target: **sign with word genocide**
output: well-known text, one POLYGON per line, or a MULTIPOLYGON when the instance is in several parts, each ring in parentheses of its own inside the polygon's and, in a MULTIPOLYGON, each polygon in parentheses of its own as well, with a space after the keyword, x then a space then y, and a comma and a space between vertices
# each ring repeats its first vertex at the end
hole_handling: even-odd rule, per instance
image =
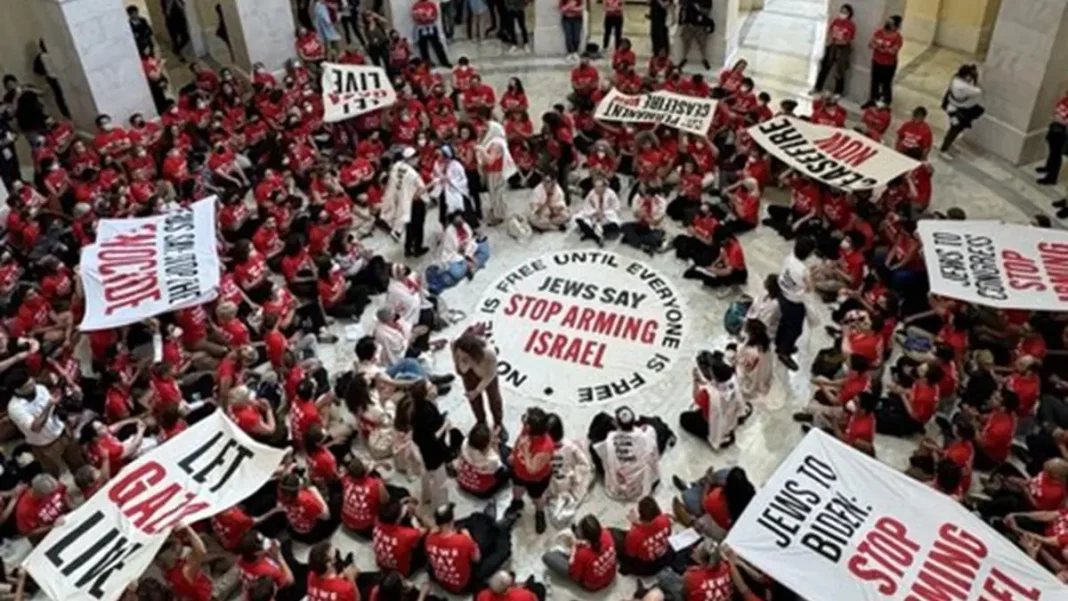
POLYGON ((921 220, 917 228, 921 239, 932 293, 997 308, 1054 311, 1063 311, 1068 305, 1068 232, 995 221, 973 220, 958 221, 940 220, 921 220))
POLYGON ((1053 575, 957 501, 816 429, 807 435, 757 493, 724 541, 748 562, 809 601, 1068 601, 1068 589, 1053 575))
POLYGON ((186 208, 145 218, 103 219, 98 224, 96 243, 82 248, 80 274, 86 300, 85 316, 79 327, 84 331, 119 327, 167 312, 208 302, 217 296, 220 277, 220 264, 216 239, 215 197, 209 197, 186 208))
POLYGON ((113 601, 121 597, 127 585, 137 580, 150 565, 173 528, 180 523, 190 524, 218 513, 242 501, 268 481, 282 460, 285 452, 253 441, 219 410, 127 465, 84 504, 64 518, 64 522, 50 531, 26 560, 25 566, 37 584, 53 601, 113 601))
POLYGON ((711 99, 691 97, 670 92, 662 91, 632 96, 623 94, 614 88, 601 100, 596 109, 595 118, 602 120, 629 123, 658 124, 703 136, 707 134, 714 115, 717 102, 711 99))
POLYGON ((337 64, 328 62, 323 65, 321 83, 325 122, 335 122, 358 116, 376 109, 391 106, 396 100, 396 93, 384 69, 374 66, 337 64))
POLYGON ((502 385, 530 397, 574 404, 619 400, 649 387, 677 364, 688 327, 684 300, 668 279, 642 262, 614 253, 601 251, 559 251, 517 265, 488 288, 475 310, 475 322, 484 327, 498 353, 498 371, 502 385))
POLYGON ((757 144, 798 172, 834 187, 848 191, 865 190, 884 186, 892 180, 919 167, 921 163, 873 140, 858 132, 848 129, 817 125, 795 118, 780 116, 750 127, 747 131, 757 144))

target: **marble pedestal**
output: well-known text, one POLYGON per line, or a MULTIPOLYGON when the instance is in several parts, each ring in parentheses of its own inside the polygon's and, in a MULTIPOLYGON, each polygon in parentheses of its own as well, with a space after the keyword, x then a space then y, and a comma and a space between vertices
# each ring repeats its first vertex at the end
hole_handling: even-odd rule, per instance
POLYGON ((74 122, 79 128, 91 131, 95 129, 95 119, 101 114, 109 114, 116 123, 124 123, 131 114, 140 112, 150 119, 156 114, 150 91, 141 66, 139 54, 129 28, 123 0, 31 0, 30 4, 57 70, 57 77, 64 87, 74 122))
POLYGON ((262 62, 268 71, 277 71, 283 68, 285 61, 295 55, 295 24, 290 0, 222 0, 221 4, 233 48, 234 62, 243 69, 250 71, 253 63, 262 62))

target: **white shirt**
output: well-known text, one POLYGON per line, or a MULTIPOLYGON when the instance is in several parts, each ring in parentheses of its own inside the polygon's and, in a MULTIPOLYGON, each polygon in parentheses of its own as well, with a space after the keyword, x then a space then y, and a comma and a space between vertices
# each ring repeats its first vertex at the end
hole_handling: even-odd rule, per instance
POLYGON ((547 218, 554 213, 567 212, 567 206, 563 198, 563 192, 559 184, 553 183, 551 194, 547 192, 544 185, 540 184, 535 187, 531 199, 531 213, 535 215, 540 215, 547 218))
POLYGON ((553 478, 550 487, 550 496, 570 495, 580 500, 586 493, 592 483, 594 469, 591 458, 582 444, 570 439, 564 439, 554 450, 551 462, 553 478))
POLYGON ((432 307, 417 276, 413 273, 403 280, 391 279, 387 287, 386 298, 386 304, 397 312, 404 321, 413 324, 418 323, 421 310, 432 307))
POLYGON ((40 431, 34 432, 31 428, 34 421, 47 409, 52 397, 47 388, 37 383, 34 398, 30 400, 14 395, 8 403, 8 414, 12 421, 23 435, 27 443, 32 446, 45 446, 54 442, 63 434, 64 424, 54 413, 46 420, 40 431))
POLYGON ((649 196, 639 196, 634 208, 635 217, 638 217, 639 213, 645 216, 646 220, 651 223, 656 223, 663 219, 666 215, 667 201, 661 196, 657 194, 649 196))
POLYGON ((386 367, 393 365, 403 359, 407 350, 411 331, 411 326, 403 318, 389 324, 380 322, 375 325, 374 338, 380 349, 380 363, 386 367))
POLYGON ((465 222, 459 225, 449 224, 443 235, 440 253, 439 264, 446 267, 455 262, 463 261, 467 258, 473 258, 477 248, 474 232, 465 222))
POLYGON ((618 195, 610 188, 605 188, 603 196, 599 195, 596 189, 590 191, 584 201, 583 206, 577 216, 593 224, 602 225, 606 223, 619 223, 620 219, 619 213, 621 204, 618 195))
POLYGON ((650 426, 636 426, 632 431, 626 432, 619 430, 611 432, 604 441, 593 446, 601 459, 604 467, 604 483, 607 496, 613 500, 635 501, 650 493, 653 484, 659 480, 659 455, 655 430, 650 426))
POLYGON ((732 379, 724 383, 707 384, 705 387, 709 394, 709 429, 708 442, 715 449, 719 449, 735 429, 741 413, 741 400, 736 381, 733 377, 732 379))
POLYGON ((797 303, 804 303, 804 296, 807 292, 808 266, 792 252, 785 259, 780 273, 778 277, 778 281, 783 297, 792 302, 797 303))

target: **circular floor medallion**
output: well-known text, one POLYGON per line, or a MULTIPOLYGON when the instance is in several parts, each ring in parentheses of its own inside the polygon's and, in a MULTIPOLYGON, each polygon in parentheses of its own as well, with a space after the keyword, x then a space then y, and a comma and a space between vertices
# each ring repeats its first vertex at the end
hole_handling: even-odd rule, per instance
POLYGON ((554 252, 522 263, 509 270, 486 290, 475 311, 475 321, 484 325, 498 351, 500 385, 527 396, 567 404, 582 404, 616 401, 645 390, 669 372, 678 359, 686 334, 686 306, 671 281, 643 262, 612 252, 567 250, 554 252))

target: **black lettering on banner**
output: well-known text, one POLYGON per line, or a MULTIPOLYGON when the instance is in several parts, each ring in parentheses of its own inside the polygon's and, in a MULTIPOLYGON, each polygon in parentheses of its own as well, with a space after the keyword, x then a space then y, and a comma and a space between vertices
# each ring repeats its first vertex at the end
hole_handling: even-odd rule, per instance
POLYGON ((331 99, 334 105, 340 105, 344 114, 348 115, 364 112, 379 105, 386 95, 381 75, 377 70, 357 72, 340 69, 331 69, 331 99))
POLYGON ((200 287, 198 266, 196 256, 196 242, 194 212, 190 209, 183 209, 167 215, 163 223, 163 249, 164 287, 167 291, 169 305, 175 305, 196 299, 203 294, 200 287))
POLYGON ((828 146, 829 151, 825 152, 811 142, 786 119, 768 121, 758 127, 758 131, 766 135, 772 151, 779 156, 792 159, 801 165, 809 175, 834 186, 845 189, 869 189, 878 184, 877 180, 869 177, 850 167, 850 163, 860 165, 875 155, 870 149, 848 146, 844 143, 828 146), (838 160, 831 156, 831 152, 842 154, 843 160, 838 160))
POLYGON ((998 260, 998 253, 993 241, 990 237, 969 234, 965 234, 964 239, 967 255, 967 264, 978 295, 984 298, 994 300, 1006 300, 1008 296, 1004 279, 998 260))
POLYGON ((222 488, 234 474, 242 463, 254 455, 252 450, 242 445, 236 440, 229 437, 223 442, 224 432, 217 432, 213 437, 178 462, 179 468, 199 483, 207 482, 209 474, 215 477, 216 468, 224 468, 222 474, 209 490, 214 492, 222 488), (208 463, 197 465, 200 459, 221 443, 221 447, 208 463))
POLYGON ((756 522, 772 535, 778 548, 786 549, 796 542, 832 563, 838 563, 851 540, 871 514, 872 506, 860 503, 856 497, 847 497, 831 487, 839 478, 829 463, 813 455, 806 455, 796 470, 796 477, 788 479, 760 514, 756 522))
POLYGON ((56 567, 65 577, 70 577, 84 567, 89 566, 74 582, 76 587, 81 588, 91 583, 86 592, 97 599, 102 598, 108 579, 125 566, 125 560, 142 547, 142 543, 134 543, 127 547, 129 540, 124 536, 120 535, 118 529, 110 527, 104 532, 100 532, 94 528, 103 521, 105 514, 101 511, 96 511, 79 523, 44 553, 46 559, 56 567), (81 543, 92 541, 83 551, 81 543), (75 554, 73 557, 65 557, 68 550, 75 554))
POLYGON ((943 279, 954 282, 964 288, 969 288, 973 285, 965 254, 961 249, 964 245, 964 240, 962 236, 951 232, 934 232, 932 236, 934 248, 938 263, 938 270, 943 279))

